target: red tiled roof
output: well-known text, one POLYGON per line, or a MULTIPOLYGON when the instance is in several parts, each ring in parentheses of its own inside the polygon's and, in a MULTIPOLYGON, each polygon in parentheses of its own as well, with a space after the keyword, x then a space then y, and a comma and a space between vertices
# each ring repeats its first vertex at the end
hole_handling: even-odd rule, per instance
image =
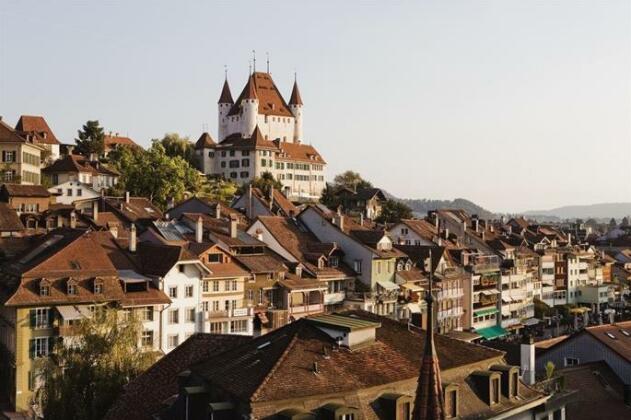
POLYGON ((240 133, 235 133, 228 136, 222 141, 218 145, 219 148, 231 148, 248 150, 265 149, 278 150, 278 146, 276 142, 271 141, 264 138, 257 125, 251 137, 249 138, 242 137, 240 133))
POLYGON ((121 136, 115 135, 104 135, 104 145, 106 149, 108 149, 119 145, 126 146, 141 147, 132 140, 128 137, 121 136))
POLYGON ((313 146, 305 144, 288 142, 282 142, 276 141, 277 145, 281 152, 278 156, 278 161, 289 160, 307 162, 321 164, 327 164, 317 150, 313 146))
POLYGON ((211 148, 215 146, 217 144, 216 143, 208 132, 204 132, 200 137, 195 144, 195 149, 211 148))
POLYGON ((27 139, 23 137, 11 127, 7 124, 4 121, 0 120, 0 143, 27 143, 27 139))
POLYGON ((17 214, 17 212, 6 203, 0 202, 0 232, 12 232, 24 230, 24 227, 17 214))
POLYGON ((251 337, 234 335, 202 334, 194 334, 175 349, 166 355, 147 370, 129 383, 105 416, 105 419, 114 420, 125 418, 133 418, 139 420, 152 420, 152 415, 161 410, 164 401, 178 392, 178 374, 187 369, 192 365, 215 355, 220 354, 237 346, 246 343, 252 339, 251 337))
POLYGON ((60 143, 42 116, 36 116, 22 115, 18 121, 15 128, 18 131, 26 132, 38 135, 38 142, 46 144, 60 144, 60 143))
POLYGON ((42 198, 51 196, 50 192, 43 186, 39 185, 10 184, 3 184, 2 187, 6 192, 8 196, 13 197, 40 197, 42 198))
MULTIPOLYGON (((289 200, 286 197, 282 192, 275 189, 273 189, 273 205, 278 208, 275 210, 280 210, 283 215, 288 217, 292 216, 296 216, 299 212, 297 207, 289 200)), ((258 188, 252 188, 252 192, 254 196, 261 200, 266 207, 269 208, 269 195, 265 194, 258 188)))
POLYGON ((293 115, 273 81, 270 74, 258 72, 250 76, 243 90, 228 114, 229 116, 241 114, 241 104, 242 100, 255 98, 259 100, 259 104, 258 113, 264 115, 269 115, 293 117, 293 115))

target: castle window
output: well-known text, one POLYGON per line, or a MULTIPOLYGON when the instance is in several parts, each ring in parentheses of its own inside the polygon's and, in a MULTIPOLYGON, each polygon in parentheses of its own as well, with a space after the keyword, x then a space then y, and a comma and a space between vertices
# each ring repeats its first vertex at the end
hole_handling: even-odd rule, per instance
POLYGON ((234 150, 230 150, 229 153, 229 155, 232 156, 230 157, 235 156, 235 152, 234 150))
POLYGON ((208 157, 210 158, 214 158, 214 152, 210 151, 209 153, 208 151, 208 157))

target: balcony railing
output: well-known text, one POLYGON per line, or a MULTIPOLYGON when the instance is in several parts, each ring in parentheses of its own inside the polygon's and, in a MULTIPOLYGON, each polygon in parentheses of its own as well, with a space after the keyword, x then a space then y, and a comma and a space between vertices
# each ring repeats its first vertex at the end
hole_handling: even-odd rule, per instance
POLYGON ((207 311, 207 319, 212 320, 222 318, 245 317, 249 316, 253 316, 253 308, 234 308, 229 310, 207 311))
POLYGON ((464 310, 460 307, 456 307, 448 310, 439 310, 437 314, 437 317, 439 321, 452 317, 458 317, 462 315, 464 310))
POLYGON ((462 288, 458 288, 456 289, 450 289, 442 290, 437 292, 436 297, 439 300, 447 298, 458 298, 464 296, 464 292, 462 288))
POLYGON ((323 312, 324 308, 324 304, 312 304, 308 305, 302 305, 292 306, 289 310, 291 314, 295 314, 314 313, 323 312))

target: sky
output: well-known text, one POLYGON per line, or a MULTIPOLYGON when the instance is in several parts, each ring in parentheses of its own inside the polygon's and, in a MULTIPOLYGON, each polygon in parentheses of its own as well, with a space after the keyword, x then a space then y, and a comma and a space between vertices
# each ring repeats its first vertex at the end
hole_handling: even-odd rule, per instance
POLYGON ((511 0, 380 2, 357 1, 98 1, 53 1, 3 0, 0 4, 0 115, 13 126, 21 114, 44 116, 59 139, 70 144, 84 121, 97 118, 108 131, 121 132, 143 145, 172 131, 196 140, 205 129, 216 137, 218 99, 226 66, 234 97, 245 85, 253 49, 256 53, 258 70, 264 70, 266 51, 270 58, 270 72, 287 99, 296 72, 303 99, 305 141, 316 146, 328 163, 327 178, 350 168, 379 186, 398 197, 444 199, 467 198, 490 210, 508 212, 551 208, 563 205, 631 201, 631 2, 626 0, 588 1, 535 1, 511 0))

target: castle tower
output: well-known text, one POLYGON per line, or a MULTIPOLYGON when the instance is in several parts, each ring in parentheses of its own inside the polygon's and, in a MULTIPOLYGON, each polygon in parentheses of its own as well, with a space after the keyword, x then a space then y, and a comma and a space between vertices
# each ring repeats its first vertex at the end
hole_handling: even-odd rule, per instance
POLYGON ((296 79, 293 86, 293 87, 289 104, 290 109, 294 116, 294 133, 293 140, 295 143, 299 143, 303 140, 302 117, 303 109, 303 104, 298 87, 296 79))
POLYGON ((228 121, 227 116, 234 103, 233 99, 228 82, 227 77, 226 77, 218 103, 218 138, 221 142, 229 133, 227 132, 228 128, 228 121))
POLYGON ((251 75, 244 90, 245 95, 243 97, 241 102, 242 112, 242 137, 250 137, 254 131, 254 130, 257 125, 257 121, 259 106, 259 99, 255 87, 254 75, 251 75))

